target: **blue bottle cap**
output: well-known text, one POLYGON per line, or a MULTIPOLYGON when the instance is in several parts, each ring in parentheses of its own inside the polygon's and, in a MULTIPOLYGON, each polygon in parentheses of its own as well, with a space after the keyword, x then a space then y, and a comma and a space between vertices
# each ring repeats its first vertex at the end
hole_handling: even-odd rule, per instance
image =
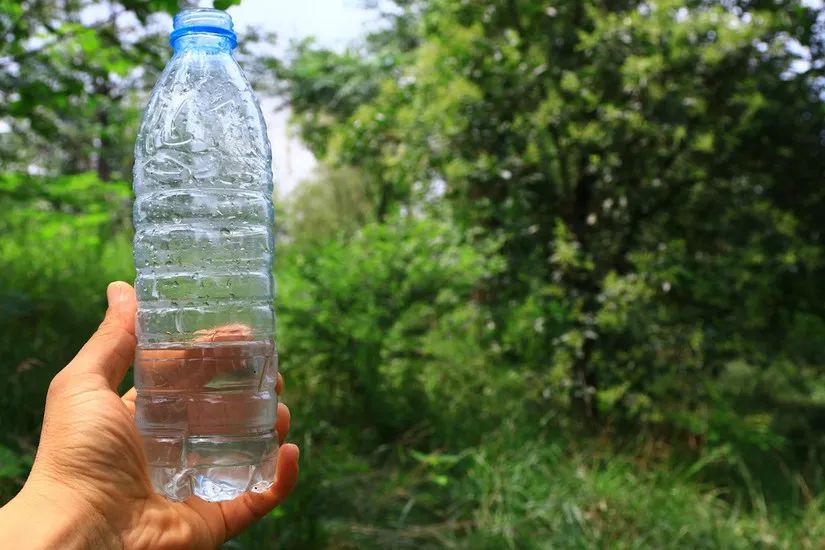
POLYGON ((237 37, 234 31, 232 19, 229 14, 222 10, 206 8, 199 8, 181 11, 174 17, 173 30, 170 35, 170 45, 174 43, 180 37, 191 34, 200 33, 215 34, 229 38, 233 50, 237 45, 237 37))

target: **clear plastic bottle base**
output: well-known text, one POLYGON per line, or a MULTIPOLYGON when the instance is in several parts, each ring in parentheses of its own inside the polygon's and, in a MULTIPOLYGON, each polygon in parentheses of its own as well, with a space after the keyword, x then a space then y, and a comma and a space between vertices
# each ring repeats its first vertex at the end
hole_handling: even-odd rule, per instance
POLYGON ((209 502, 218 502, 232 500, 247 492, 262 493, 272 486, 275 474, 277 452, 273 452, 271 457, 257 464, 201 465, 184 469, 166 466, 150 465, 149 472, 155 491, 170 500, 183 501, 193 496, 209 502))
POLYGON ((194 496, 212 502, 231 500, 248 491, 262 492, 270 487, 274 478, 278 444, 275 428, 278 401, 276 393, 277 360, 272 342, 229 342, 192 343, 187 346, 151 348, 138 346, 135 362, 135 385, 138 391, 135 401, 135 420, 141 434, 149 468, 150 479, 157 492, 170 499, 179 501, 194 496))

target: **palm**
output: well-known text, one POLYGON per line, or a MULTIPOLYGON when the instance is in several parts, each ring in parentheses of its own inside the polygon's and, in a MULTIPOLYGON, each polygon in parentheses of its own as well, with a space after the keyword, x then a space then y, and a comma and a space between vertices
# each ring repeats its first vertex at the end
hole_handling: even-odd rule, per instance
MULTIPOLYGON (((101 349, 90 350, 95 338, 81 351, 69 367, 58 375, 50 388, 40 446, 32 475, 37 477, 41 470, 57 473, 70 492, 79 494, 112 525, 116 525, 125 548, 146 548, 216 547, 273 508, 289 493, 297 475, 297 447, 283 446, 279 455, 278 479, 271 489, 261 494, 248 493, 233 501, 211 504, 194 497, 184 502, 171 502, 153 492, 141 440, 134 421, 134 388, 121 398, 112 390, 122 378, 134 351, 134 295, 132 291, 117 316, 109 315, 98 333, 111 344, 105 358, 93 357, 92 352, 99 353, 101 349)), ((281 403, 278 413, 277 433, 281 442, 289 429, 289 410, 281 403)), ((282 385, 280 376, 276 390, 280 393, 282 385)))

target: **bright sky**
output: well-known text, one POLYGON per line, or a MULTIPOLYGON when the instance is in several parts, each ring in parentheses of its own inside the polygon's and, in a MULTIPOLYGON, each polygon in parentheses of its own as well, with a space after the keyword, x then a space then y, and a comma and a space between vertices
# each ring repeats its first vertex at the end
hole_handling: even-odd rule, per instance
MULTIPOLYGON (((228 10, 236 26, 242 29, 251 26, 258 26, 277 33, 279 38, 279 50, 291 40, 299 39, 309 36, 315 36, 319 42, 328 47, 342 47, 360 35, 364 29, 365 24, 376 20, 376 11, 363 9, 360 0, 242 0, 240 6, 232 6, 228 10)), ((199 3, 205 7, 211 6, 211 1, 204 0, 199 3)))

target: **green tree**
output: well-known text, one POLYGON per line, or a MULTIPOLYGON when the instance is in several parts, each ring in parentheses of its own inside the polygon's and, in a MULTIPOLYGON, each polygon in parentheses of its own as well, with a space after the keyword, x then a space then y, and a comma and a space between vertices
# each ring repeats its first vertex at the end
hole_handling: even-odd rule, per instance
POLYGON ((508 267, 477 296, 493 313, 505 358, 533 376, 563 406, 570 405, 591 423, 610 410, 655 424, 663 421, 703 437, 739 437, 745 444, 774 445, 764 430, 779 429, 772 412, 777 402, 815 404, 824 349, 807 338, 824 327, 821 254, 825 111, 822 102, 822 9, 797 1, 770 2, 582 1, 559 3, 522 0, 433 1, 407 3, 390 28, 360 49, 338 54, 302 45, 284 76, 302 134, 326 163, 354 166, 371 175, 379 220, 387 212, 429 207, 445 200, 455 224, 499 239, 508 267), (745 388, 733 381, 744 370, 751 381, 745 388))
POLYGON ((369 193, 371 189, 368 179, 369 175, 349 167, 334 169, 323 167, 310 179, 301 183, 287 198, 284 208, 286 213, 286 221, 282 225, 289 240, 305 242, 327 239, 341 232, 351 234, 359 228, 374 220, 374 205, 369 193))

